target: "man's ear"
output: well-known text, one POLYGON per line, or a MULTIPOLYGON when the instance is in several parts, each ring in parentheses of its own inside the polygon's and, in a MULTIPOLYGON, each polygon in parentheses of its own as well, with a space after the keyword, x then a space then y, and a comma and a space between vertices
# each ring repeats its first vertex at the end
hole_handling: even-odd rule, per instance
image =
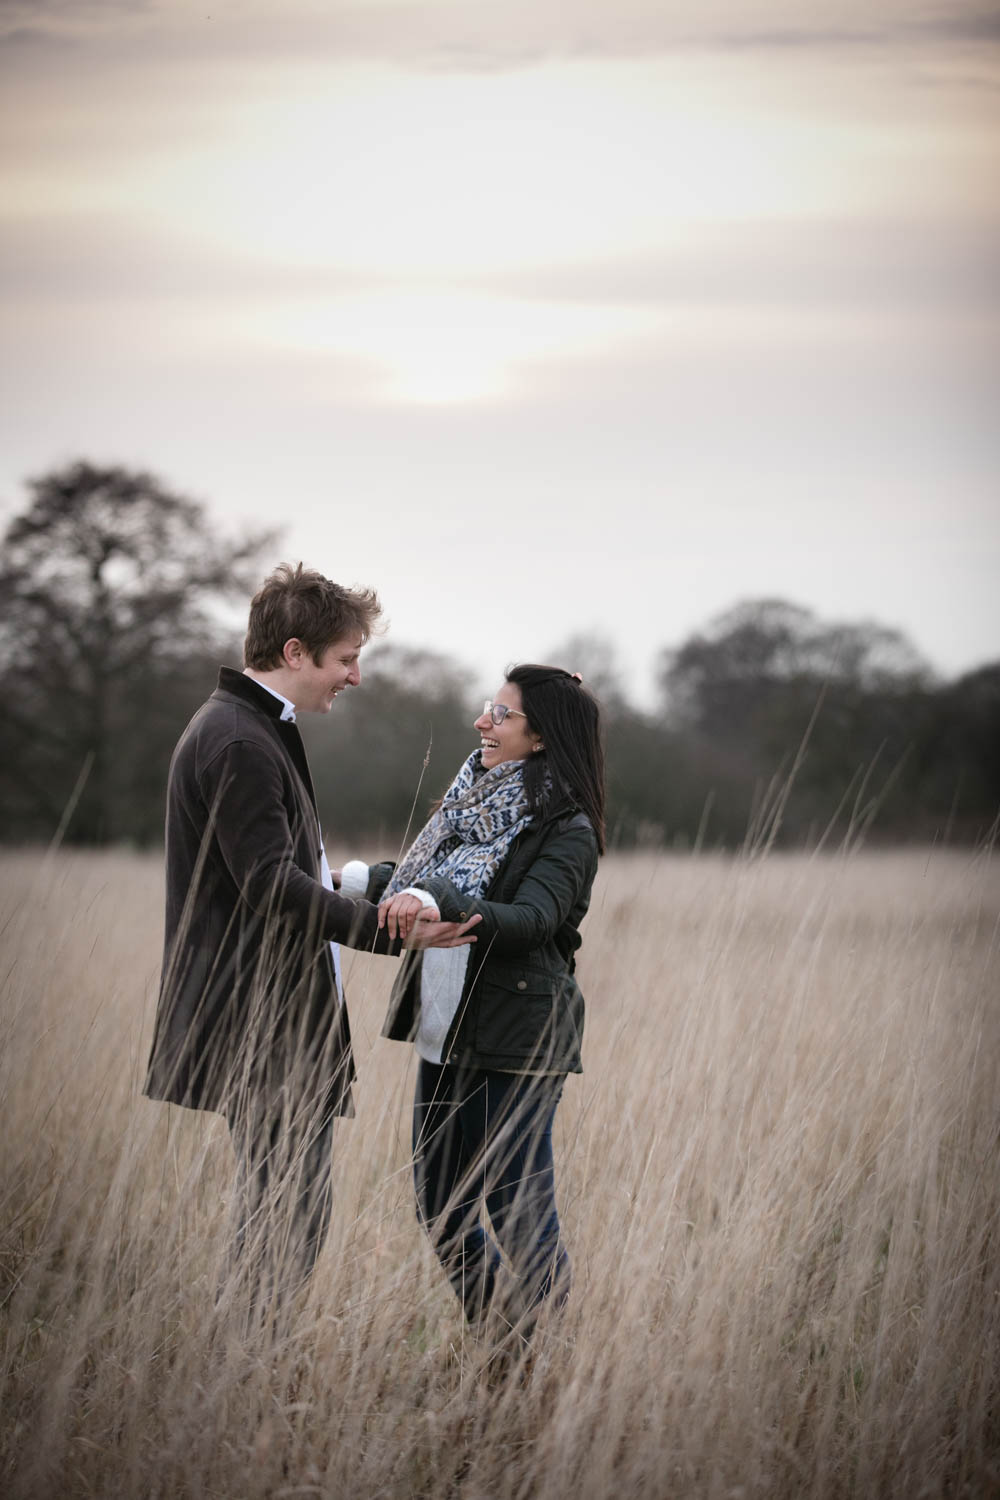
POLYGON ((302 668, 304 659, 308 654, 304 645, 298 638, 291 638, 283 644, 282 653, 284 664, 291 670, 296 671, 302 668))

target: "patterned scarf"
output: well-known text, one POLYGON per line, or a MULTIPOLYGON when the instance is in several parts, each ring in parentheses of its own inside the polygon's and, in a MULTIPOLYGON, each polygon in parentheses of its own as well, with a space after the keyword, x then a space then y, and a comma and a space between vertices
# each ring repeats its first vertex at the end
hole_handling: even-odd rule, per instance
POLYGON ((385 890, 383 899, 434 874, 447 877, 467 896, 478 896, 486 889, 505 858, 509 848, 531 817, 524 785, 524 761, 504 762, 484 772, 480 764, 481 751, 476 749, 463 764, 442 801, 402 859, 385 890))

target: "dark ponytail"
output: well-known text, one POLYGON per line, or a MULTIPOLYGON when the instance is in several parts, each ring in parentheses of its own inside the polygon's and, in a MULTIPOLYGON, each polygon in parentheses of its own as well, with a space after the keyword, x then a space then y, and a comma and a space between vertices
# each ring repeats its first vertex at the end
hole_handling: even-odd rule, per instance
POLYGON ((522 663, 507 670, 506 680, 520 689, 523 710, 530 728, 541 737, 544 749, 528 756, 524 783, 532 806, 543 811, 545 803, 545 770, 549 772, 554 793, 567 795, 593 824, 601 854, 605 849, 605 764, 600 705, 579 678, 557 667, 522 663))

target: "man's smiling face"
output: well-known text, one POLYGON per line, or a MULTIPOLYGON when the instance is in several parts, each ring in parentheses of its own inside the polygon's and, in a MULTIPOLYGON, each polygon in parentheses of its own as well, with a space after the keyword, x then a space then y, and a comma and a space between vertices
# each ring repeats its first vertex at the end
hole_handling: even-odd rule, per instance
POLYGON ((291 696, 295 704, 296 711, 326 713, 330 711, 335 697, 348 686, 357 687, 361 681, 359 658, 364 641, 359 632, 338 639, 324 649, 316 661, 303 645, 295 656, 295 673, 294 690, 291 696))

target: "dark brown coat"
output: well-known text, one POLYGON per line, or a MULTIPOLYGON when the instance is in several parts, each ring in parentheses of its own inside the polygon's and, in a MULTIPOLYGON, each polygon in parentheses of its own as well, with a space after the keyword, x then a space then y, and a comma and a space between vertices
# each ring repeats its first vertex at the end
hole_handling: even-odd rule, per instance
POLYGON ((368 902, 353 902, 321 885, 321 831, 305 751, 295 723, 280 721, 281 702, 245 674, 223 667, 216 690, 189 723, 173 754, 168 782, 166 828, 166 912, 164 958, 155 1032, 145 1090, 150 1097, 229 1115, 248 1104, 271 1115, 318 1111, 322 1115, 352 1113, 350 1087, 354 1074, 346 1007, 338 1004, 329 939, 377 952, 398 951, 377 928, 377 909, 368 902))

